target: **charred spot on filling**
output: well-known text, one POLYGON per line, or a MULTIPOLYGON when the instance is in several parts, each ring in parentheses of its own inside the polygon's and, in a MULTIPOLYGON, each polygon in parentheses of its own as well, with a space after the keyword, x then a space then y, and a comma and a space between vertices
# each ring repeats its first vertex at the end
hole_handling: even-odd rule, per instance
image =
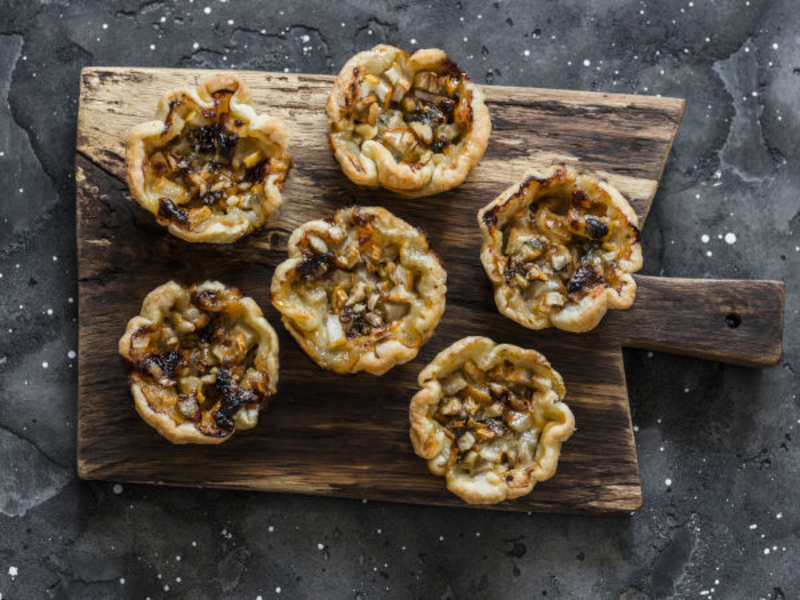
POLYGON ((296 268, 297 274, 305 281, 315 281, 324 277, 327 273, 335 258, 333 254, 329 252, 319 253, 321 252, 308 252, 303 258, 296 268))
POLYGON ((170 198, 162 197, 159 201, 159 208, 158 212, 159 216, 163 217, 171 221, 184 225, 188 223, 189 217, 188 212, 184 209, 175 205, 175 204, 170 198))
POLYGON ((566 287, 568 293, 573 294, 579 291, 593 287, 604 282, 603 275, 599 271, 598 267, 592 264, 583 262, 569 281, 566 287))

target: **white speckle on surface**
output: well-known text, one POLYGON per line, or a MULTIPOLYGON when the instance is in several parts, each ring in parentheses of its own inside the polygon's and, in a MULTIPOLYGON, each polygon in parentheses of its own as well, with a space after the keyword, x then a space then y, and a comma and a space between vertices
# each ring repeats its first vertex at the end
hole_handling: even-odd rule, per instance
POLYGON ((583 60, 583 64, 586 68, 587 67, 591 66, 591 62, 588 58, 583 60))
POLYGON ((156 47, 155 44, 150 44, 149 48, 150 48, 151 51, 155 50, 156 47))
POLYGON ((12 577, 12 580, 15 579, 18 574, 18 568, 15 566, 10 566, 8 570, 8 574, 12 577))
POLYGON ((633 428, 634 432, 638 432, 639 431, 639 427, 638 425, 634 425, 633 428))
POLYGON ((163 589, 164 589, 165 592, 167 592, 171 589, 170 588, 168 584, 166 585, 165 585, 163 589))
POLYGON ((776 519, 782 519, 783 515, 782 512, 780 512, 776 514, 776 519))
POLYGON ((278 594, 282 593, 281 592, 281 587, 279 586, 275 588, 275 592, 278 594))
POLYGON ((710 257, 714 254, 710 250, 706 252, 706 256, 709 257, 710 257))
POLYGON ((754 523, 749 526, 749 529, 754 530, 757 528, 757 524, 754 523))
POLYGON ((766 555, 770 554, 770 550, 767 546, 767 548, 764 548, 763 553, 766 555))
POLYGON ((45 362, 42 362, 42 367, 46 369, 49 367, 49 363, 47 361, 43 361, 45 362))
POLYGON ((76 353, 74 350, 70 350, 67 355, 69 359, 73 359, 76 357, 76 353))
POLYGON ((199 47, 199 43, 195 42, 194 41, 192 48, 193 46, 193 49, 197 50, 199 47))
POLYGON ((444 541, 444 536, 439 535, 441 536, 439 536, 439 540, 440 542, 444 541))
POLYGON ((776 50, 780 47, 779 46, 778 43, 773 43, 772 46, 773 49, 776 50))
POLYGON ((228 19, 227 24, 231 26, 234 24, 234 20, 232 19, 228 19))
POLYGON ((523 55, 527 57, 530 56, 530 50, 527 49, 523 51, 523 55))
POLYGON ((323 550, 325 546, 321 543, 318 543, 317 546, 318 550, 323 550))
POLYGON ((704 233, 701 237, 701 240, 704 244, 709 242, 710 240, 710 239, 709 235, 705 234, 704 233))
POLYGON ((71 297, 68 298, 68 303, 72 304, 74 301, 75 300, 71 297))
POLYGON ((376 531, 377 534, 381 534, 382 533, 382 529, 378 528, 376 531))
POLYGON ((197 547, 197 543, 196 541, 192 541, 192 545, 193 547, 197 547))
POLYGON ((726 243, 731 244, 735 244, 737 240, 737 237, 735 233, 729 232, 725 234, 724 239, 726 243))
POLYGON ((211 8, 209 7, 205 7, 203 10, 203 12, 207 15, 211 13, 211 8))
POLYGON ((119 582, 121 585, 125 585, 125 578, 121 578, 120 577, 119 582))
POLYGON ((181 561, 181 557, 180 555, 176 555, 175 558, 176 561, 179 562, 181 561))
POLYGON ((302 42, 306 43, 310 41, 310 36, 306 34, 302 35, 301 34, 300 38, 302 42))
POLYGON ((684 388, 684 393, 689 393, 690 389, 691 388, 688 387, 684 388))
POLYGON ((268 532, 274 532, 274 526, 269 526, 268 528, 268 532))
POLYGON ((112 489, 114 493, 118 495, 122 493, 123 491, 123 487, 122 485, 117 483, 118 484, 114 484, 112 489))
POLYGON ((106 30, 108 29, 108 25, 107 23, 103 23, 102 25, 102 29, 106 30))
POLYGON ((58 261, 58 257, 57 256, 53 256, 52 259, 55 263, 56 262, 58 261))
POLYGON ((46 312, 48 316, 52 316, 54 313, 52 308, 48 308, 46 312))
POLYGON ((176 583, 181 583, 182 580, 180 576, 177 576, 175 579, 176 583))
POLYGON ((416 45, 417 43, 417 42, 416 38, 411 38, 410 40, 410 44, 412 45, 416 45))
POLYGON ((665 480, 665 484, 668 488, 669 487, 672 485, 672 481, 670 478, 666 478, 665 480))

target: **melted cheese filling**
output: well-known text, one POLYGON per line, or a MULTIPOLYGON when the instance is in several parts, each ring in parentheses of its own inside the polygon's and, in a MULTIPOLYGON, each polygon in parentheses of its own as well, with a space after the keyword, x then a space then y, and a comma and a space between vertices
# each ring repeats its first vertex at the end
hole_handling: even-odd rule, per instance
POLYGON ((353 217, 361 222, 348 231, 337 225, 323 232, 311 231, 304 236, 298 245, 303 257, 296 269, 295 291, 308 306, 313 306, 318 314, 322 325, 322 352, 333 352, 342 349, 350 342, 364 346, 395 337, 405 316, 409 313, 412 304, 418 296, 415 286, 418 276, 414 270, 402 264, 399 245, 383 239, 379 231, 372 226, 372 216, 353 217))
POLYGON ((197 290, 190 288, 163 317, 162 323, 140 329, 131 338, 132 379, 138 382, 153 411, 169 415, 177 424, 192 423, 204 434, 221 437, 230 434, 241 410, 247 413, 247 418, 255 418, 270 400, 270 390, 268 378, 253 366, 259 340, 257 332, 244 321, 240 294, 233 290, 197 290))
POLYGON ((168 125, 177 112, 184 122, 181 132, 164 146, 150 149, 144 167, 148 174, 145 191, 158 200, 158 216, 190 231, 213 217, 224 215, 233 210, 261 212, 261 204, 269 177, 274 175, 274 183, 280 190, 289 168, 289 158, 281 149, 261 138, 251 136, 247 120, 240 118, 231 111, 230 101, 234 91, 223 90, 213 93, 214 110, 201 109, 188 99, 174 102, 166 121, 168 125))
POLYGON ((484 373, 473 361, 467 361, 461 368, 440 381, 443 395, 439 403, 431 407, 430 417, 442 426, 444 435, 451 441, 434 461, 437 467, 448 472, 448 477, 466 477, 470 479, 482 479, 492 484, 502 483, 502 475, 511 470, 522 470, 533 466, 540 434, 547 422, 540 399, 544 394, 552 393, 550 381, 534 375, 530 369, 505 361, 484 373))
POLYGON ((503 253, 506 259, 503 275, 505 283, 520 290, 523 298, 535 308, 556 309, 571 303, 577 303, 599 284, 617 288, 624 272, 618 268, 618 261, 629 258, 638 233, 618 209, 603 202, 591 200, 584 191, 576 190, 571 193, 561 190, 534 203, 509 220, 504 227, 504 244, 503 253))
POLYGON ((467 81, 452 63, 448 63, 448 72, 441 74, 431 71, 415 71, 408 67, 405 56, 401 56, 384 72, 376 75, 360 73, 357 84, 352 91, 350 118, 347 135, 358 149, 366 141, 375 139, 391 152, 397 162, 425 165, 452 161, 457 155, 461 141, 472 127, 471 94, 467 81))

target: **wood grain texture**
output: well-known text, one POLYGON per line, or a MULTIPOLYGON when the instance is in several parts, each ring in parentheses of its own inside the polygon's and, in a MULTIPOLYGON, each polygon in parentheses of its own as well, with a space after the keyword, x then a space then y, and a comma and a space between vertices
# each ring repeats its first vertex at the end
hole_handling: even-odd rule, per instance
MULTIPOLYGON (((82 72, 76 163, 80 318, 79 329, 78 470, 82 478, 240 488, 463 506, 413 453, 408 436, 407 408, 420 369, 439 351, 464 335, 481 335, 541 350, 564 376, 578 429, 564 448, 556 477, 537 486, 529 496, 494 507, 507 510, 578 512, 628 512, 641 506, 641 493, 622 363, 620 342, 686 351, 698 346, 682 342, 666 324, 641 335, 641 322, 616 315, 594 332, 577 336, 556 331, 530 332, 497 314, 478 256, 480 240, 475 213, 530 167, 564 161, 604 173, 631 201, 643 224, 682 114, 682 100, 503 87, 485 87, 494 128, 485 158, 460 188, 429 199, 406 200, 389 193, 358 189, 343 176, 327 145, 325 107, 331 76, 237 72, 251 88, 257 109, 284 118, 291 124, 293 167, 285 188, 285 205, 277 219, 265 229, 231 246, 190 245, 169 235, 129 198, 124 180, 124 140, 130 127, 151 117, 160 96, 172 87, 193 86, 207 71, 97 67, 82 72), (283 329, 268 297, 273 267, 285 258, 287 237, 297 225, 353 203, 381 205, 428 232, 448 271, 447 309, 439 328, 416 360, 379 378, 369 375, 337 376, 315 367, 283 329), (122 360, 116 354, 117 340, 149 291, 172 277, 186 280, 219 279, 253 297, 279 332, 281 369, 278 397, 257 428, 214 447, 173 447, 147 426, 133 410, 122 360)), ((662 323, 661 309, 670 302, 669 289, 655 278, 640 278, 640 296, 656 303, 651 311, 639 300, 630 313, 662 323)), ((720 347, 698 345, 710 355, 720 347)), ((681 314, 689 320, 692 304, 681 314)))

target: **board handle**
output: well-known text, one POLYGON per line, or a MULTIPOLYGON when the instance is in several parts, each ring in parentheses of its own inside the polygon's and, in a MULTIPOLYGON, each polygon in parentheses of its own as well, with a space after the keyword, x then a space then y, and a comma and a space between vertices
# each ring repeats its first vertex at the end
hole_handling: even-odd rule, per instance
POLYGON ((637 286, 636 300, 630 309, 620 312, 624 314, 621 341, 623 346, 649 349, 692 356, 745 366, 766 367, 777 364, 782 353, 785 284, 779 281, 715 280, 670 278, 636 276, 637 286))

